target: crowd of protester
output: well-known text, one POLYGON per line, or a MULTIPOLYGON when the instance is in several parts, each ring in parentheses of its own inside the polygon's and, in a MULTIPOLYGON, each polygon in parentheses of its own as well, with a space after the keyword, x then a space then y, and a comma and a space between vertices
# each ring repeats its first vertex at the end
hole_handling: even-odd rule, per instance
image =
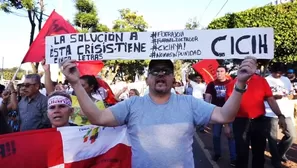
MULTIPOLYGON (((251 145, 253 157, 252 158, 252 167, 259 168, 263 167, 265 162, 264 153, 266 146, 266 140, 268 140, 269 148, 271 155, 271 162, 275 168, 281 167, 281 162, 287 162, 286 153, 292 145, 296 137, 296 130, 293 122, 294 114, 294 106, 287 105, 289 100, 296 98, 297 88, 297 81, 294 69, 286 69, 281 63, 277 63, 269 67, 270 74, 264 78, 257 74, 253 74, 247 81, 248 88, 243 95, 238 112, 233 122, 211 124, 212 128, 213 142, 213 160, 217 161, 222 157, 221 146, 221 133, 224 132, 228 140, 230 156, 230 165, 240 168, 248 168, 249 146, 251 145), (279 125, 284 136, 278 143, 277 134, 279 125)), ((57 127, 87 125, 94 123, 94 119, 88 117, 80 106, 81 102, 75 92, 71 85, 67 80, 59 83, 51 81, 51 77, 50 66, 43 63, 45 79, 45 84, 41 83, 39 74, 30 74, 26 76, 24 82, 15 87, 12 82, 6 87, 0 84, 0 111, 0 134, 15 132, 57 127), (74 102, 78 100, 80 104, 74 107, 74 102)), ((204 83, 202 76, 198 74, 188 74, 186 83, 173 80, 171 92, 177 96, 182 95, 188 95, 219 107, 223 107, 226 102, 231 95, 237 79, 228 78, 228 69, 222 65, 217 68, 216 79, 208 84, 204 83)), ((80 77, 80 83, 90 99, 97 108, 102 110, 112 106, 118 102, 125 102, 125 99, 130 99, 136 96, 140 96, 138 90, 125 87, 114 96, 115 102, 108 101, 109 97, 108 90, 97 80, 103 80, 91 75, 85 75, 80 77)), ((167 69, 159 69, 154 72, 155 69, 150 69, 151 76, 158 75, 162 72, 165 76, 174 72, 167 69)), ((201 122, 196 128, 203 133, 208 122, 201 122)), ((113 108, 113 110, 118 111, 119 106, 113 108)), ((150 79, 146 79, 150 87, 150 79)), ((149 88, 144 95, 149 94, 149 88)))

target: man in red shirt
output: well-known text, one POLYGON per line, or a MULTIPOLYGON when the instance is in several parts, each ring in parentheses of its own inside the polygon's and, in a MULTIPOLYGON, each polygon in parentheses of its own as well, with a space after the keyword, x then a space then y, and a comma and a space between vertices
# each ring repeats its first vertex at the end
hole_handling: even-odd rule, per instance
MULTIPOLYGON (((242 99, 238 113, 233 123, 233 128, 236 145, 236 152, 237 156, 236 167, 239 168, 248 168, 249 150, 249 146, 251 143, 253 157, 252 160, 252 168, 264 168, 265 159, 264 157, 264 153, 266 146, 266 136, 269 131, 265 121, 265 110, 264 101, 266 100, 274 113, 279 117, 279 125, 282 129, 286 129, 285 119, 278 106, 275 100, 271 91, 270 87, 264 77, 254 74, 247 82, 248 88, 244 95, 243 93, 242 99)), ((230 96, 233 91, 234 85, 238 79, 236 79, 227 85, 226 92, 226 99, 230 96)), ((254 64, 253 66, 257 67, 257 60, 254 60, 254 64)))
MULTIPOLYGON (((226 89, 226 85, 231 82, 231 79, 228 79, 226 75, 227 69, 227 68, 223 66, 219 66, 216 73, 218 78, 214 81, 209 83, 207 86, 205 94, 205 101, 209 103, 211 103, 217 106, 222 107, 225 103, 226 89)), ((230 123, 228 124, 213 124, 212 128, 213 136, 213 144, 214 152, 213 159, 214 161, 218 161, 220 159, 221 155, 221 135, 222 129, 224 126, 224 132, 228 139, 229 150, 230 154, 230 164, 231 166, 235 166, 236 162, 236 158, 235 141, 232 135, 232 124, 230 123)))

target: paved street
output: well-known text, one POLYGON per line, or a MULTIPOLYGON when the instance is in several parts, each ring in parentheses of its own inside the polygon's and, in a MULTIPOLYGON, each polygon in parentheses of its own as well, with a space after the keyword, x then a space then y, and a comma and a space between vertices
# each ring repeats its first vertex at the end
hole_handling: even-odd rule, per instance
MULTIPOLYGON (((217 165, 214 165, 218 168, 229 168, 229 152, 227 142, 227 140, 223 133, 222 132, 221 144, 222 142, 221 148, 222 146, 222 157, 217 163, 217 165)), ((213 147, 212 142, 212 140, 211 127, 207 127, 206 132, 207 133, 198 133, 199 137, 199 140, 200 138, 202 142, 201 142, 204 147, 202 148, 206 149, 206 155, 212 154, 213 147)), ((296 168, 297 166, 297 147, 296 142, 297 144, 296 140, 295 143, 288 152, 287 155, 288 159, 290 159, 290 161, 282 166, 284 166, 284 168, 296 168)), ((265 152, 266 156, 266 163, 265 168, 272 168, 271 164, 270 163, 270 153, 267 151, 265 152)), ((251 157, 252 159, 251 151, 250 153, 250 166, 251 164, 251 157)), ((279 132, 279 137, 280 139, 281 135, 279 132)))
POLYGON ((195 138, 194 136, 193 143, 193 149, 195 165, 195 168, 213 168, 212 164, 211 164, 207 158, 207 157, 204 151, 199 144, 196 138, 198 138, 198 136, 196 136, 195 138))

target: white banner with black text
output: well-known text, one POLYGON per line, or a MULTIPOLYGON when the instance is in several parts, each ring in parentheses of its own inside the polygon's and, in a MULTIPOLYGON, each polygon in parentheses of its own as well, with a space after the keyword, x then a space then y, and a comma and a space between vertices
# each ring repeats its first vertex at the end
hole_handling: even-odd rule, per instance
POLYGON ((240 28, 236 29, 201 30, 160 31, 148 32, 116 32, 84 33, 59 35, 46 37, 46 62, 49 64, 58 64, 66 60, 71 59, 80 61, 101 60, 116 60, 120 59, 125 60, 169 59, 242 59, 247 56, 254 56, 259 59, 272 59, 274 55, 274 37, 273 28, 240 28))

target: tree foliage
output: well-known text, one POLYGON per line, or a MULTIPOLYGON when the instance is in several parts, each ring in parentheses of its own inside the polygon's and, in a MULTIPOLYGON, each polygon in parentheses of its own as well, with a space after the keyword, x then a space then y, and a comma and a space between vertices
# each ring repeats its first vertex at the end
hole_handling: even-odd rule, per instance
POLYGON ((96 28, 98 24, 99 18, 97 14, 97 10, 95 5, 93 1, 91 0, 76 0, 75 5, 75 6, 78 11, 75 15, 74 23, 75 25, 76 26, 80 28, 79 32, 88 32, 92 27, 92 29, 96 28))
MULTIPOLYGON (((3 69, 2 73, 3 77, 3 79, 7 80, 11 80, 13 77, 15 73, 18 68, 16 67, 11 68, 3 69)), ((26 74, 26 71, 22 69, 20 69, 16 76, 16 80, 21 80, 22 76, 26 74)))
MULTIPOLYGON (((40 32, 42 25, 43 14, 44 10, 44 4, 43 0, 37 0, 39 1, 31 0, 4 0, 4 1, 0 3, 0 9, 5 12, 8 13, 13 13, 13 9, 24 9, 27 11, 28 17, 31 27, 30 35, 29 46, 33 43, 34 39, 36 24, 36 19, 38 23, 38 28, 40 32)), ((31 63, 32 67, 34 73, 38 73, 38 71, 39 63, 31 63)))
POLYGON ((297 8, 297 3, 285 3, 287 4, 276 5, 278 6, 268 5, 263 7, 250 9, 242 12, 237 13, 233 13, 227 14, 223 17, 214 20, 208 25, 208 29, 236 28, 253 27, 274 27, 274 40, 275 46, 274 61, 289 62, 297 61, 297 22, 296 18, 297 8))
MULTIPOLYGON (((148 60, 108 60, 110 61, 105 61, 105 65, 109 68, 108 73, 111 71, 117 72, 116 73, 115 79, 127 81, 134 81, 136 75, 143 75, 145 67, 147 67, 149 62, 148 60)), ((136 14, 138 13, 129 9, 121 9, 120 11, 119 9, 120 17, 120 18, 114 21, 112 31, 117 32, 142 32, 146 31, 148 27, 148 23, 144 20, 143 16, 136 14)))
POLYGON ((99 22, 95 28, 93 28, 92 32, 110 32, 110 30, 107 25, 105 25, 100 23, 99 22))

